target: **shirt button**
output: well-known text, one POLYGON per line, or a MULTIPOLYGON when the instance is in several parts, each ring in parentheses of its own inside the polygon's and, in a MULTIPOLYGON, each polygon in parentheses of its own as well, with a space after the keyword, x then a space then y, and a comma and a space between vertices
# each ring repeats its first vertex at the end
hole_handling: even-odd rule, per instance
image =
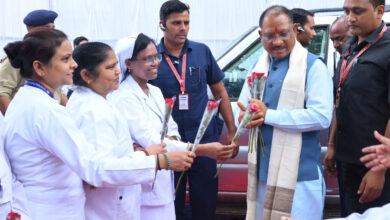
POLYGON ((121 196, 119 196, 119 200, 122 200, 124 198, 121 196))
POLYGON ((271 70, 276 71, 277 69, 277 67, 275 66, 271 68, 273 69, 271 70))
POLYGON ((274 87, 272 86, 274 85, 270 83, 268 86, 270 88, 274 87))

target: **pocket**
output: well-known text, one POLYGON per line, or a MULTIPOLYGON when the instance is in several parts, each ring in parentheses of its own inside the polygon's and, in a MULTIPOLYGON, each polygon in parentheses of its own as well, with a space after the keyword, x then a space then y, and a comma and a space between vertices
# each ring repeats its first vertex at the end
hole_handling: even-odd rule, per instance
POLYGON ((194 89, 199 86, 199 85, 201 81, 201 70, 200 66, 194 67, 190 66, 192 67, 189 67, 189 77, 191 85, 192 88, 194 89))

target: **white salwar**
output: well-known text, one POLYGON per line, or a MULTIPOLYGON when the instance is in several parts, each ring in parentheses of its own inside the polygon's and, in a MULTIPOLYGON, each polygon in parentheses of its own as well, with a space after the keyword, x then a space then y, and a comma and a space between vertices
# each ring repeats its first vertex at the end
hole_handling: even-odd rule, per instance
POLYGON ((88 142, 83 134, 77 127, 71 115, 64 108, 40 89, 29 86, 24 86, 18 92, 8 107, 4 122, 4 141, 5 151, 8 156, 12 170, 18 180, 23 184, 27 199, 27 208, 32 219, 85 219, 84 211, 85 197, 81 178, 90 184, 100 187, 117 187, 121 185, 129 186, 142 182, 152 182, 155 168, 155 157, 135 156, 131 154, 124 154, 119 158, 109 154, 96 152, 95 147, 88 142), (135 180, 134 176, 141 177, 135 180))
MULTIPOLYGON (((151 145, 160 143, 161 133, 165 112, 165 100, 159 88, 149 84, 147 84, 149 96, 145 94, 141 88, 130 74, 120 85, 118 90, 113 92, 110 97, 112 101, 123 115, 129 126, 130 132, 134 141, 145 148, 151 145)), ((143 220, 155 219, 154 216, 160 216, 160 219, 175 219, 175 212, 173 204, 174 196, 174 179, 172 171, 162 170, 158 172, 154 189, 152 189, 152 184, 142 184, 142 201, 141 214, 143 220)), ((165 138, 163 142, 167 144, 166 148, 168 152, 174 150, 187 150, 187 144, 179 141, 173 141, 165 138)), ((168 124, 167 135, 179 137, 177 125, 171 117, 168 124)))
MULTIPOLYGON (((141 158, 145 156, 144 152, 134 152, 133 147, 133 143, 128 130, 126 122, 116 108, 103 97, 90 89, 85 87, 76 87, 68 102, 66 107, 80 129, 94 146, 96 151, 101 153, 105 152, 116 157, 132 153, 136 156, 141 158)), ((86 195, 85 215, 87 219, 93 220, 140 219, 141 203, 141 185, 137 184, 132 186, 120 187, 107 187, 91 188, 91 186, 85 183, 84 188, 86 195)), ((144 183, 147 178, 148 174, 146 173, 133 176, 135 183, 144 183)), ((133 165, 136 167, 143 167, 142 163, 133 165)))

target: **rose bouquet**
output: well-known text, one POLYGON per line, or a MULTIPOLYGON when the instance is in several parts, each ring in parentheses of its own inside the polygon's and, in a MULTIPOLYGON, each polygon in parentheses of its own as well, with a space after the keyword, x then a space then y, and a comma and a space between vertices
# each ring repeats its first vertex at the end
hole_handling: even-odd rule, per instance
MULTIPOLYGON (((249 77, 248 80, 248 86, 250 90, 251 98, 255 99, 262 100, 263 93, 267 77, 263 73, 253 72, 251 77, 251 82, 249 85, 249 77)), ((261 129, 258 127, 255 128, 251 128, 250 131, 249 135, 248 152, 253 152, 253 149, 256 153, 257 149, 257 145, 260 138, 260 146, 263 157, 265 152, 265 147, 263 138, 261 133, 261 129)))

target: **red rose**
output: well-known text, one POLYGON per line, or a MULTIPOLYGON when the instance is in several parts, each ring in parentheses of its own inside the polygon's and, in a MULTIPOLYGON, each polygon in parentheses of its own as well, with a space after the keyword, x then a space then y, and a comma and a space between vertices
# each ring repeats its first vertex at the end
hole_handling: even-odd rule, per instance
POLYGON ((218 108, 219 103, 218 102, 210 101, 208 103, 208 110, 210 110, 210 111, 216 108, 217 106, 218 108))
POLYGON ((251 89, 252 85, 252 76, 248 76, 247 79, 248 85, 251 89))
POLYGON ((166 104, 168 104, 169 109, 172 109, 174 104, 174 100, 171 98, 166 98, 166 104))
POLYGON ((20 214, 19 214, 15 212, 10 211, 12 212, 8 213, 7 218, 6 220, 20 220, 21 218, 20 214))
POLYGON ((253 104, 249 104, 248 106, 248 110, 251 112, 255 112, 259 111, 259 107, 257 105, 253 104))
POLYGON ((256 72, 252 72, 252 77, 254 80, 256 76, 257 77, 260 78, 264 76, 265 73, 256 72))

